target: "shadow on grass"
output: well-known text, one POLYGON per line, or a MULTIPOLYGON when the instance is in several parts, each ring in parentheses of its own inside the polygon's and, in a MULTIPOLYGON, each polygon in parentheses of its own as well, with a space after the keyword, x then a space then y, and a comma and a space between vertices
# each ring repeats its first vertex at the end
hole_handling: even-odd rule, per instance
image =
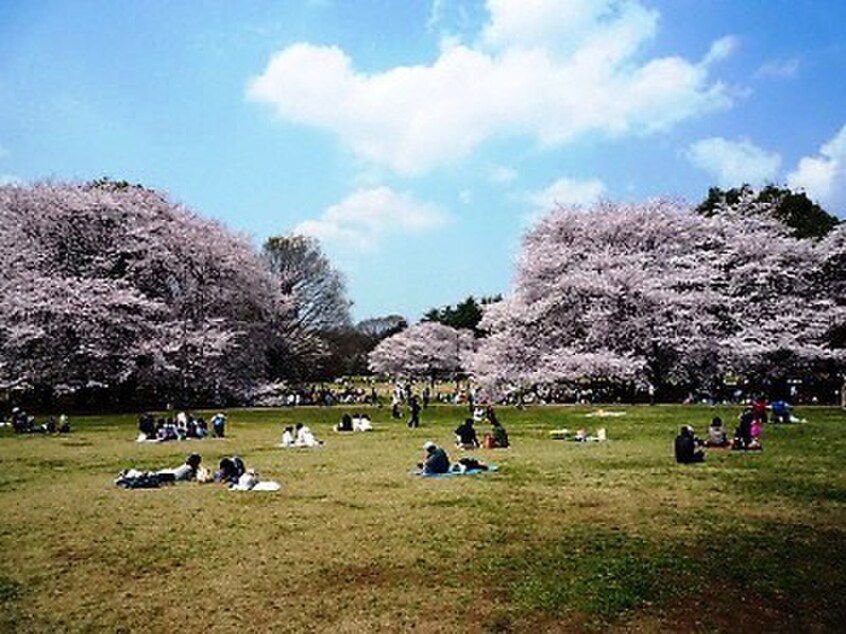
POLYGON ((846 559, 846 533, 840 530, 820 531, 799 525, 765 523, 725 526, 714 534, 689 544, 671 536, 647 537, 611 530, 579 527, 567 530, 560 540, 511 547, 506 545, 484 568, 485 583, 511 600, 507 614, 493 610, 488 623, 490 629, 508 629, 508 623, 547 623, 554 618, 580 624, 578 629, 597 629, 634 622, 649 614, 654 614, 662 629, 670 631, 725 630, 742 611, 748 631, 789 631, 824 628, 836 632, 846 620, 846 584, 842 564, 846 559))

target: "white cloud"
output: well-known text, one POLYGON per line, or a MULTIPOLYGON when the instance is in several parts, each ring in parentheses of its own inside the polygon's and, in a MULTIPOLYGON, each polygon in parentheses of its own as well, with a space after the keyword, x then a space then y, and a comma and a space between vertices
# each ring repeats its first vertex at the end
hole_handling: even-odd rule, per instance
POLYGON ((714 137, 701 140, 690 145, 686 153, 687 158, 696 166, 704 170, 716 178, 718 186, 726 188, 739 186, 743 184, 759 185, 775 180, 781 164, 781 158, 778 153, 770 153, 746 140, 730 141, 720 137, 714 137))
POLYGON ((445 0, 433 0, 426 25, 427 30, 435 30, 443 20, 445 8, 445 0))
POLYGON ((739 46, 739 39, 734 36, 725 36, 713 42, 704 60, 706 64, 714 63, 728 58, 739 46))
POLYGON ((489 20, 474 45, 445 40, 438 57, 430 65, 400 66, 376 73, 360 72, 341 48, 298 43, 275 53, 262 74, 249 81, 248 98, 271 105, 280 118, 334 132, 358 157, 404 174, 417 174, 467 156, 488 139, 506 136, 531 138, 545 146, 560 146, 588 132, 609 135, 642 134, 664 130, 692 116, 730 104, 726 87, 708 80, 709 64, 730 52, 731 45, 719 39, 703 61, 693 62, 674 56, 641 61, 637 53, 657 32, 658 15, 635 0, 525 0, 519 3, 503 0, 488 0, 489 20))
POLYGON ((498 165, 491 168, 488 174, 488 180, 493 183, 498 184, 508 184, 513 182, 518 177, 518 173, 514 169, 504 166, 498 165))
POLYGON ((818 156, 812 157, 804 157, 800 160, 796 169, 787 176, 787 182, 791 189, 804 190, 807 194, 830 212, 842 214, 846 208, 846 125, 844 125, 835 136, 821 147, 818 156))
POLYGON ((582 180, 566 178, 559 179, 543 190, 529 194, 528 199, 539 212, 546 213, 560 205, 575 205, 588 206, 598 201, 606 192, 606 188, 603 182, 597 178, 582 180))
POLYGON ((446 214, 437 207, 416 201, 409 195, 397 193, 385 186, 356 191, 340 202, 326 209, 318 219, 305 221, 296 226, 293 232, 315 237, 324 242, 330 242, 351 250, 367 251, 374 250, 386 234, 414 234, 437 228, 445 224, 448 219, 446 214))
POLYGON ((774 78, 786 78, 793 77, 798 71, 800 67, 800 61, 797 57, 783 60, 771 60, 761 65, 755 72, 755 77, 774 78))
POLYGON ((15 185, 23 185, 23 180, 11 174, 0 174, 0 186, 15 185))

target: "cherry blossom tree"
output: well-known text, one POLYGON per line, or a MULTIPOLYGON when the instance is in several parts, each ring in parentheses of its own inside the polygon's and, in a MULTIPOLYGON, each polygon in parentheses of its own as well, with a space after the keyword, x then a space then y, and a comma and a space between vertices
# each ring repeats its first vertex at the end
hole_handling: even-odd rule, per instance
POLYGON ((471 363, 478 384, 493 397, 538 385, 571 382, 590 377, 652 384, 661 390, 671 385, 709 388, 727 369, 779 374, 832 354, 823 341, 835 309, 831 295, 818 280, 819 258, 812 242, 791 237, 781 223, 756 209, 727 209, 707 219, 675 201, 659 200, 636 204, 601 203, 592 209, 561 208, 538 223, 525 237, 513 294, 487 309, 481 326, 490 333, 471 363))
POLYGON ((394 377, 423 378, 430 379, 440 376, 450 376, 461 372, 466 368, 468 354, 475 348, 475 340, 472 331, 455 329, 435 322, 425 322, 410 327, 381 341, 368 356, 369 366, 372 371, 394 377))
POLYGON ((284 295, 248 240, 169 201, 164 195, 141 187, 107 181, 87 184, 44 183, 31 186, 0 187, 0 266, 6 273, 0 284, 5 309, 0 314, 0 383, 32 389, 47 399, 53 394, 97 387, 147 394, 147 399, 190 402, 242 398, 263 374, 266 366, 262 343, 282 335, 292 310, 292 298, 284 295))

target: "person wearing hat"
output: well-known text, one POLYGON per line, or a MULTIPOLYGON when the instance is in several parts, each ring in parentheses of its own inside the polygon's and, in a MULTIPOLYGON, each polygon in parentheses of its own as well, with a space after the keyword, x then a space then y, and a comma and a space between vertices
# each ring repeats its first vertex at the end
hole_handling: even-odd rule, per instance
POLYGON ((686 425, 681 428, 680 433, 675 440, 675 454, 677 463, 684 464, 690 464, 704 461, 704 451, 696 449, 697 445, 697 440, 695 437, 693 427, 686 425))
POLYGON ((425 456, 424 457, 424 462, 418 465, 421 470, 421 475, 432 475, 445 473, 449 471, 450 464, 448 456, 445 450, 439 447, 433 441, 427 441, 424 445, 425 456))

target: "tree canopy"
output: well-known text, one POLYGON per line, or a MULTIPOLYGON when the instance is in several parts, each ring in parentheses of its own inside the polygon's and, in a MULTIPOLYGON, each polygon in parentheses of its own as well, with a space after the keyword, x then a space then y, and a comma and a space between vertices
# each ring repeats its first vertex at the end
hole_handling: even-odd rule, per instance
POLYGON ((478 336, 483 333, 478 327, 483 315, 483 308, 502 299, 500 295, 479 298, 478 302, 472 295, 455 305, 449 305, 439 308, 432 308, 424 314, 422 321, 440 323, 458 329, 470 329, 478 336))
POLYGON ((0 313, 0 385, 36 393, 46 402, 57 395, 97 390, 154 403, 242 401, 266 372, 265 342, 284 341, 291 333, 292 296, 282 291, 247 239, 170 201, 163 194, 130 184, 101 181, 88 184, 44 183, 31 186, 0 186, 0 291, 4 309, 0 313))
POLYGON ((706 199, 696 207, 696 212, 706 216, 712 216, 723 212, 728 209, 740 210, 745 213, 758 214, 765 214, 777 220, 789 228, 794 237, 820 239, 834 229, 841 221, 810 200, 804 192, 794 192, 786 188, 780 188, 774 185, 768 185, 756 192, 750 185, 745 184, 740 187, 723 190, 718 187, 710 187, 706 199))
POLYGON ((434 322, 424 322, 408 328, 381 341, 369 355, 369 364, 371 371, 395 377, 427 378, 446 377, 462 373, 467 366, 468 354, 476 347, 472 331, 457 329, 434 322))
POLYGON ((661 389, 670 384, 706 388, 727 370, 780 375, 835 355, 826 342, 826 332, 844 316, 823 269, 834 240, 819 243, 786 235, 781 224, 766 214, 747 215, 730 209, 711 218, 695 214, 676 202, 661 200, 638 204, 601 203, 590 210, 562 208, 540 221, 524 238, 514 293, 488 310, 480 326, 490 331, 471 364, 477 380, 492 394, 593 377, 650 383, 661 389))

